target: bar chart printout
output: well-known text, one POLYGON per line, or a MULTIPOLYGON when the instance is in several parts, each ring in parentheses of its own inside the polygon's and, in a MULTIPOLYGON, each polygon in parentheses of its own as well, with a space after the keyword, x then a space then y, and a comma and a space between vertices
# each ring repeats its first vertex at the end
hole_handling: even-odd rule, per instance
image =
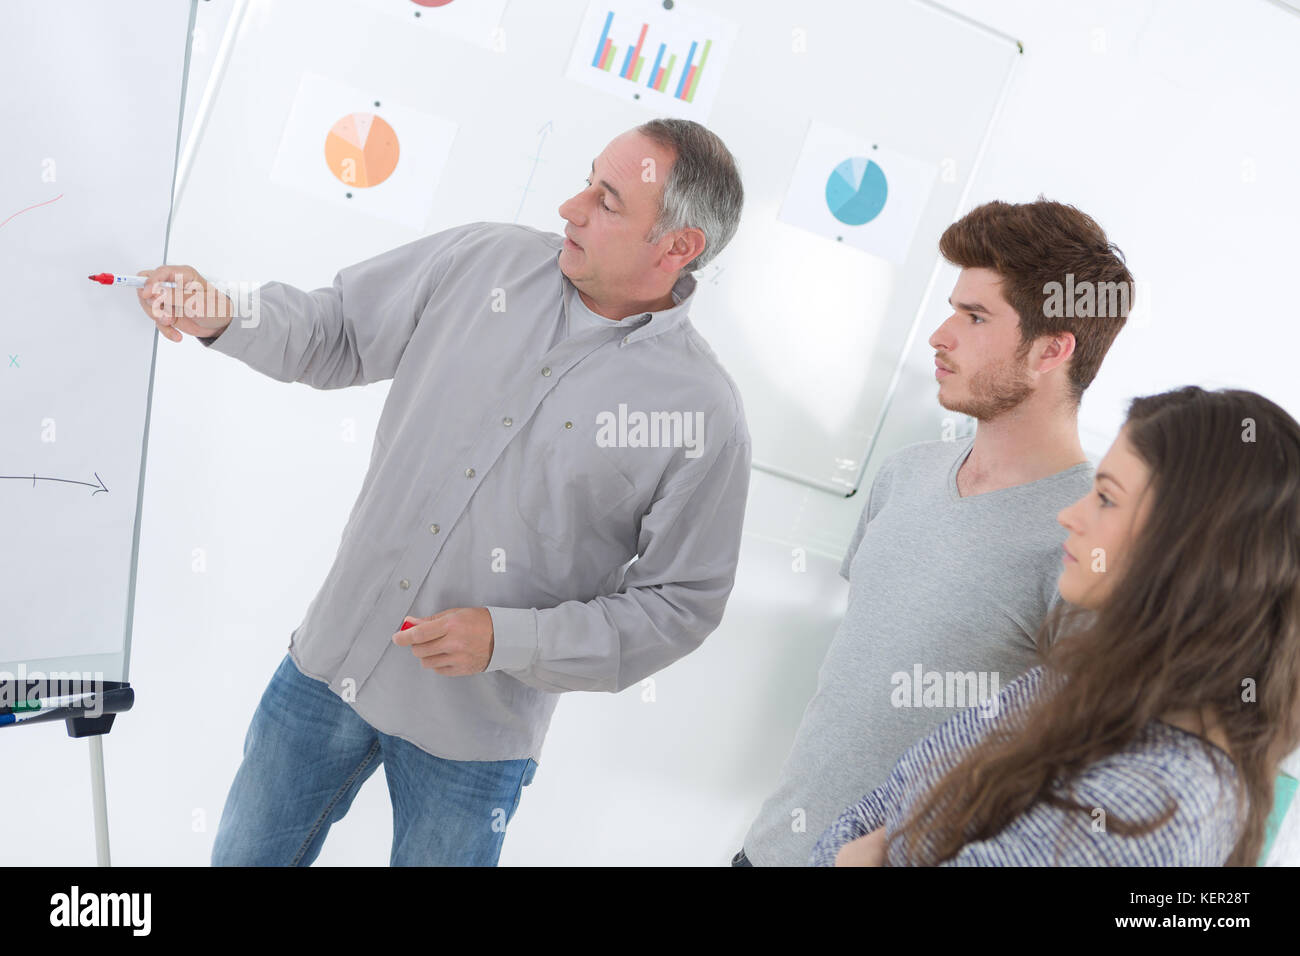
POLYGON ((565 73, 569 78, 632 102, 639 102, 655 112, 705 122, 724 72, 726 55, 735 44, 737 26, 710 13, 691 10, 680 4, 666 10, 660 3, 634 0, 611 4, 610 0, 591 0, 565 73))

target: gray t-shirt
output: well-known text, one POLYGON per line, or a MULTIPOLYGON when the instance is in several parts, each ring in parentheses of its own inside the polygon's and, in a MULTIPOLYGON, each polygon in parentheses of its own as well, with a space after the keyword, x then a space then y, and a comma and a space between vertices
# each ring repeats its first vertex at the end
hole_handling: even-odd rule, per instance
POLYGON ((1090 491, 1095 469, 1086 462, 1034 482, 967 497, 959 496, 955 475, 974 445, 972 439, 924 442, 899 449, 882 464, 839 573, 851 582, 847 610, 822 662, 816 694, 808 704, 774 793, 765 801, 742 846, 754 865, 806 866, 820 834, 849 806, 885 782, 898 758, 912 744, 955 713, 991 697, 1037 662, 1035 634, 1051 607, 1061 600, 1057 587, 1066 532, 1055 519, 1059 511, 1090 491))
MULTIPOLYGON (((564 282, 565 293, 569 300, 570 325, 566 337, 583 333, 594 327, 605 328, 618 326, 634 328, 642 324, 644 320, 643 316, 635 314, 616 320, 607 318, 594 312, 586 306, 574 285, 566 278, 564 282)), ((674 291, 672 297, 675 304, 680 302, 680 295, 674 291)))

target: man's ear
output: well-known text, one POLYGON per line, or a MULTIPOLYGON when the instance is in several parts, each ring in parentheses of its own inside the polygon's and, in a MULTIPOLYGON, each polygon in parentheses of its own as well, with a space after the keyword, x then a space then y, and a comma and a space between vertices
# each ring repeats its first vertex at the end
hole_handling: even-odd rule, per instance
POLYGON ((677 260, 670 271, 678 271, 703 254, 706 244, 704 233, 699 228, 688 228, 679 231, 675 236, 664 257, 677 260))
POLYGON ((1043 336, 1048 341, 1044 344, 1042 363, 1050 363, 1050 368, 1040 368, 1040 371, 1049 371, 1067 362, 1074 355, 1076 343, 1073 333, 1067 331, 1055 335, 1043 336))

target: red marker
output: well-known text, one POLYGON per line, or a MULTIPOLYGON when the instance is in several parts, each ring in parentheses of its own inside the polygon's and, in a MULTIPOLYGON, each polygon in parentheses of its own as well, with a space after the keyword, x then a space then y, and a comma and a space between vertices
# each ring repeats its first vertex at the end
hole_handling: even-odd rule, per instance
MULTIPOLYGON (((148 280, 145 276, 129 275, 118 275, 110 273, 101 273, 87 277, 92 281, 105 285, 121 285, 136 288, 143 288, 148 280)), ((176 284, 172 282, 163 282, 162 286, 166 288, 175 288, 176 284)))
POLYGON ((404 621, 400 629, 400 630, 404 630, 415 626, 417 622, 408 621, 404 621))

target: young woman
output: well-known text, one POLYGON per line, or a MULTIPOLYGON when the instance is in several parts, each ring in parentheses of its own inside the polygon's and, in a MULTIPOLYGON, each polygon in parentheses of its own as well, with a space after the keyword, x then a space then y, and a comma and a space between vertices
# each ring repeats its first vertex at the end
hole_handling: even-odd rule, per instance
POLYGON ((1280 761, 1300 744, 1300 426, 1283 409, 1254 392, 1190 387, 1132 400, 1125 426, 1097 470, 1094 491, 1062 512, 1057 520, 1068 530, 1059 585, 1067 635, 1045 651, 1042 663, 1012 682, 988 705, 958 714, 904 752, 886 783, 846 810, 820 837, 811 865, 1253 865, 1260 854, 1280 761))

